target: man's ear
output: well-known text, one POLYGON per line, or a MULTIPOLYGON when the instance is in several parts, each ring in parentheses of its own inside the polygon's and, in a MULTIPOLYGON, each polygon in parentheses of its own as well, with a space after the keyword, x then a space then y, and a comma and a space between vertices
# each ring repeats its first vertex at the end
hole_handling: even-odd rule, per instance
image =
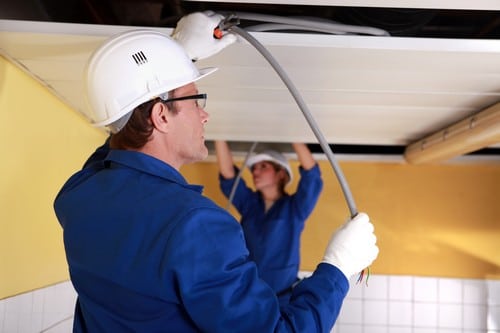
POLYGON ((169 110, 167 106, 163 103, 159 102, 153 105, 150 118, 153 126, 157 130, 161 132, 167 132, 169 119, 169 110))

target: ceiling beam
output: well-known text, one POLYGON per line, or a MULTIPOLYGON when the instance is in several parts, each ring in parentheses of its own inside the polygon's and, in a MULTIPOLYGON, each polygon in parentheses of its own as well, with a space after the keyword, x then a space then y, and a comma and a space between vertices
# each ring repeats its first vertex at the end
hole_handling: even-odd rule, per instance
POLYGON ((431 135, 425 137, 407 146, 404 153, 405 160, 412 164, 434 163, 440 162, 496 144, 500 142, 500 102, 488 108, 449 126, 431 135))

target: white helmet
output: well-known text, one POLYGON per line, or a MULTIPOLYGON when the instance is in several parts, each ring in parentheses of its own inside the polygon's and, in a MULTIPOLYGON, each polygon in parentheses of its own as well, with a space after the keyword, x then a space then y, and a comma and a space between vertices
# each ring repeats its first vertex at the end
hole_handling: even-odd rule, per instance
POLYGON ((181 46, 169 36, 154 30, 141 29, 122 33, 110 38, 93 53, 87 65, 84 78, 88 105, 89 109, 87 114, 96 127, 109 126, 113 132, 120 130, 136 107, 162 94, 197 80, 215 71, 217 68, 207 68, 198 70, 181 46), (114 128, 112 123, 120 123, 120 128, 114 128))
POLYGON ((277 164, 284 168, 288 174, 289 178, 288 185, 292 181, 293 177, 292 171, 287 159, 284 155, 276 151, 272 150, 268 150, 261 153, 252 156, 248 158, 247 162, 247 166, 251 169, 253 165, 259 162, 266 161, 272 162, 277 164))

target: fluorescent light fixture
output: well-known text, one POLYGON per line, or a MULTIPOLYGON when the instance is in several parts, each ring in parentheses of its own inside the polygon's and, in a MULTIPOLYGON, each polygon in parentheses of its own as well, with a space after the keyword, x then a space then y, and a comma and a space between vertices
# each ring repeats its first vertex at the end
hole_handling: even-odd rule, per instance
POLYGON ((406 161, 412 164, 434 163, 443 161, 495 144, 500 142, 500 102, 490 107, 456 123, 435 133, 408 145, 405 150, 404 155, 406 161))

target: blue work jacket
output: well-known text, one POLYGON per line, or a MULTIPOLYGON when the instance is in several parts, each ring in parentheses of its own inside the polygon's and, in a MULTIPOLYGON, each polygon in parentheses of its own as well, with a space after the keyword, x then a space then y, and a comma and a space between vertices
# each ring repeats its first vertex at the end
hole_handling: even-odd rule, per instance
POLYGON ((63 229, 65 250, 72 282, 78 294, 74 320, 74 332, 110 333, 131 332, 242 332, 329 332, 336 319, 349 286, 346 277, 334 266, 321 262, 311 277, 302 281, 294 290, 290 304, 280 309, 276 295, 270 286, 258 277, 255 263, 249 259, 240 225, 230 214, 202 195, 200 186, 189 185, 178 171, 161 161, 143 153, 123 150, 112 150, 106 154, 101 147, 86 165, 84 169, 72 176, 61 189, 54 203, 56 214, 63 229), (106 156, 104 160, 95 157, 106 156))
MULTIPOLYGON (((274 289, 277 294, 286 298, 290 288, 297 280, 297 276, 300 264, 300 240, 305 222, 313 210, 317 202, 323 187, 320 169, 317 163, 313 168, 306 170, 299 166, 300 178, 296 191, 291 195, 286 193, 270 207, 269 211, 265 211, 265 203, 260 192, 254 191, 247 186, 244 180, 240 178, 232 199, 232 203, 241 215, 241 223, 250 257, 257 264, 259 275, 274 289)), ((229 197, 236 178, 226 179, 219 174, 220 187, 223 193, 229 197)), ((235 166, 235 172, 239 171, 235 166)))

